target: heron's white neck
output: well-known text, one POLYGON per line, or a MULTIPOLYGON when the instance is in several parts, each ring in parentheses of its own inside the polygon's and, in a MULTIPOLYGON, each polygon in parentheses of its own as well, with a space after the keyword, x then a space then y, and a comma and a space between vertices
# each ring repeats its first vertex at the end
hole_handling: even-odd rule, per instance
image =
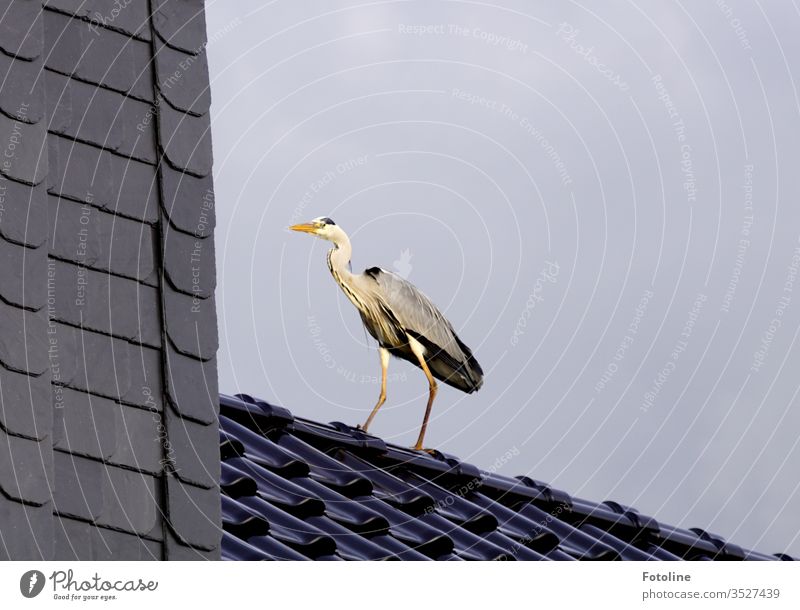
POLYGON ((341 229, 336 226, 336 230, 331 239, 335 247, 329 251, 327 259, 329 268, 332 274, 338 283, 349 283, 352 275, 349 266, 352 252, 352 248, 348 235, 341 229))

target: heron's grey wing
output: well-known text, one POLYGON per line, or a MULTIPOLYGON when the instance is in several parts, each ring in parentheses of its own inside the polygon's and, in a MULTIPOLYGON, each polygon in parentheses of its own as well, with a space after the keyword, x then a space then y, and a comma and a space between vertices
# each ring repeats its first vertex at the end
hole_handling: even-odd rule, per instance
POLYGON ((405 279, 391 272, 376 267, 366 270, 366 274, 374 279, 380 290, 379 295, 385 302, 391 313, 405 330, 418 339, 436 356, 446 359, 452 368, 466 375, 471 386, 477 389, 482 381, 482 371, 470 350, 458 337, 450 323, 426 295, 405 279))

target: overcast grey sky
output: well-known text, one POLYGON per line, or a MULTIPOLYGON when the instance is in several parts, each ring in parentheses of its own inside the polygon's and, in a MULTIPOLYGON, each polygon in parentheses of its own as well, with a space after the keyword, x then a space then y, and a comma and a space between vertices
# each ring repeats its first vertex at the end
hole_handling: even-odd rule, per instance
MULTIPOLYGON (((482 391, 469 396, 447 386, 438 392, 426 443, 507 475, 526 474, 591 500, 614 499, 671 524, 705 528, 753 549, 800 554, 800 348, 800 290, 799 121, 800 11, 793 1, 628 2, 280 2, 207 0, 215 164, 221 392, 250 392, 315 420, 362 423, 378 395, 379 358, 374 343, 363 331, 358 314, 330 277, 324 260, 328 243, 286 231, 288 224, 327 214, 352 236, 354 271, 377 265, 404 274, 438 304, 482 364, 487 377, 482 391)), ((390 363, 388 399, 371 430, 394 443, 413 445, 423 414, 428 386, 420 370, 401 360, 390 363)))

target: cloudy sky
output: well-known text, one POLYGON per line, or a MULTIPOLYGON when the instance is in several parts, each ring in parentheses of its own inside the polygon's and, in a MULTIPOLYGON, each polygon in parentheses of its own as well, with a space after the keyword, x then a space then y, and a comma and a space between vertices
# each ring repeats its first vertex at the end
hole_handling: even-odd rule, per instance
MULTIPOLYGON (((800 348, 800 222, 799 121, 800 11, 794 2, 770 1, 550 3, 445 1, 281 2, 207 0, 215 166, 221 392, 249 392, 314 420, 362 423, 378 396, 379 357, 355 310, 330 277, 324 259, 329 243, 285 230, 288 225, 323 215, 332 217, 352 237, 354 271, 377 265, 405 275, 438 304, 484 367, 485 386, 473 396, 443 386, 434 407, 426 444, 506 475, 526 474, 592 500, 614 499, 674 525, 703 527, 750 548, 800 555, 800 348)), ((428 387, 422 372, 404 361, 390 363, 388 399, 371 430, 394 443, 413 445, 423 414, 428 387)))

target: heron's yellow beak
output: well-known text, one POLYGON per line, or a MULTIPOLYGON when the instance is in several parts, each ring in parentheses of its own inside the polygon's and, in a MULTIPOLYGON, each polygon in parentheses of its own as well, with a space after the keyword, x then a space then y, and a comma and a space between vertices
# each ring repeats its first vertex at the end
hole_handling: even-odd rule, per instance
POLYGON ((314 233, 317 231, 317 227, 311 223, 304 223, 302 224, 298 224, 290 226, 289 229, 294 231, 310 233, 314 233))

